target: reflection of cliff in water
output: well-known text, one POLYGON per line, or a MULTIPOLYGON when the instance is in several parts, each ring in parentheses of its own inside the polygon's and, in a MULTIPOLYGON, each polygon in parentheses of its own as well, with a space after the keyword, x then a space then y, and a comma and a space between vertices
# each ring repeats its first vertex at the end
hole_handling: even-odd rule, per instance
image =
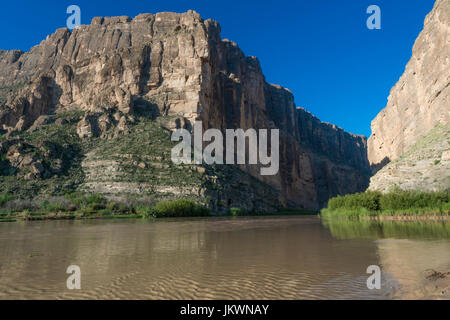
MULTIPOLYGON (((424 271, 428 269, 444 272, 449 261, 450 243, 448 239, 436 240, 443 231, 437 227, 424 233, 434 234, 435 239, 395 240, 385 239, 391 229, 377 223, 373 235, 358 223, 342 224, 329 230, 315 217, 244 217, 235 219, 227 218, 185 219, 149 221, 141 220, 59 221, 0 224, 0 299, 215 299, 375 299, 431 296, 420 289, 425 285, 432 289, 431 285, 437 285, 444 289, 445 279, 426 281, 424 271), (383 271, 382 291, 368 290, 366 269, 370 265, 379 265, 383 271), (66 290, 67 267, 72 264, 80 266, 82 275, 81 291, 66 290), (367 231, 368 238, 358 238, 367 231), (346 239, 350 233, 353 239, 346 239)), ((397 237, 406 239, 405 233, 396 232, 397 237)))
POLYGON ((393 222, 334 220, 322 221, 325 226, 329 228, 333 236, 339 239, 374 239, 377 246, 379 261, 385 283, 388 287, 397 288, 394 297, 402 299, 450 299, 450 223, 446 222, 393 222))
POLYGON ((381 266, 386 277, 396 279, 398 291, 396 296, 403 299, 418 299, 422 298, 431 299, 450 299, 450 274, 446 274, 450 271, 450 242, 445 240, 439 241, 379 240, 377 243, 381 266))
POLYGON ((0 299, 34 298, 45 299, 197 299, 378 299, 388 296, 385 292, 369 291, 366 286, 366 267, 378 263, 376 244, 372 241, 341 241, 333 238, 316 217, 286 217, 262 218, 236 218, 159 220, 155 222, 138 220, 116 221, 59 221, 0 225, 0 299), (67 277, 66 270, 70 264, 80 265, 82 275, 82 291, 68 291, 65 287, 67 277))

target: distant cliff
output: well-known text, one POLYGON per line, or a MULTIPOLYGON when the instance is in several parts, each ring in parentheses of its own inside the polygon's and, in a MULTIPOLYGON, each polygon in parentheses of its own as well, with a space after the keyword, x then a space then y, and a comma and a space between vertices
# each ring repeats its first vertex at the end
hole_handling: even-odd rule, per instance
POLYGON ((406 189, 433 190, 450 189, 450 166, 448 156, 450 145, 448 144, 450 115, 450 2, 446 0, 437 0, 433 9, 426 18, 423 30, 417 39, 414 45, 411 59, 407 65, 404 73, 392 90, 389 97, 387 107, 372 121, 372 134, 368 142, 368 153, 370 162, 375 173, 382 168, 372 179, 370 188, 385 191, 394 186, 406 189))
MULTIPOLYGON (((304 110, 296 107, 293 95, 289 90, 266 82, 259 63, 255 57, 246 57, 234 42, 220 39, 220 24, 211 20, 204 20, 194 11, 180 14, 174 13, 142 14, 132 19, 128 17, 94 18, 91 25, 77 27, 72 33, 63 27, 26 53, 19 51, 0 51, 0 124, 5 131, 4 139, 8 140, 26 130, 37 132, 50 121, 43 116, 68 111, 81 112, 76 121, 78 139, 118 139, 134 130, 141 114, 172 119, 169 127, 186 126, 196 120, 202 120, 205 128, 232 129, 266 129, 277 128, 281 129, 280 171, 277 176, 261 177, 257 166, 239 166, 242 171, 269 187, 281 206, 292 206, 316 209, 323 207, 331 196, 365 190, 369 182, 370 170, 367 158, 367 142, 365 137, 350 134, 331 124, 325 124, 304 110)), ((245 206, 249 208, 262 198, 269 199, 266 191, 258 193, 250 187, 240 194, 244 199, 237 201, 229 186, 219 194, 202 185, 216 206, 237 206, 246 201, 245 206)), ((93 184, 103 193, 125 192, 128 188, 111 178, 100 188, 95 181, 102 169, 86 163, 92 152, 83 144, 84 164, 79 169, 85 174, 79 185, 93 184)), ((151 188, 158 181, 151 178, 139 183, 130 177, 135 193, 174 191, 170 189, 151 188)), ((166 164, 158 169, 164 172, 166 164)))

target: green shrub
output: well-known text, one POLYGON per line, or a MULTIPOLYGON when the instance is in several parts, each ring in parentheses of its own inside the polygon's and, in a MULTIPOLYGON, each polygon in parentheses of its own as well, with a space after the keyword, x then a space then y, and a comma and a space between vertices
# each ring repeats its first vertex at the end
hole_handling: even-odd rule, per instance
POLYGON ((141 206, 143 207, 138 207, 137 210, 136 209, 138 215, 142 216, 143 220, 144 219, 156 218, 157 216, 158 215, 156 210, 155 207, 147 206, 141 206))
POLYGON ((25 220, 30 220, 32 218, 31 213, 29 210, 24 210, 16 216, 19 218, 25 220))
POLYGON ((245 209, 239 208, 230 208, 229 213, 233 216, 252 216, 267 215, 263 212, 258 212, 254 210, 250 211, 245 209))
POLYGON ((10 194, 6 193, 2 193, 4 194, 0 194, 0 206, 3 206, 4 205, 9 201, 14 199, 14 196, 10 194))
POLYGON ((97 202, 89 204, 88 209, 92 209, 90 210, 93 211, 93 212, 102 210, 106 209, 106 206, 102 203, 95 203, 97 202))
POLYGON ((381 193, 377 192, 367 192, 365 193, 360 193, 344 196, 339 196, 335 198, 330 199, 328 205, 328 209, 332 210, 341 209, 360 209, 364 208, 370 211, 376 211, 380 210, 380 198, 382 197, 381 193))
POLYGON ((112 211, 112 212, 120 210, 119 209, 119 205, 115 202, 111 202, 106 204, 106 208, 112 211))
POLYGON ((135 210, 131 207, 125 204, 121 203, 119 204, 118 205, 116 211, 120 212, 121 213, 133 213, 134 211, 135 210))
POLYGON ((398 212, 404 213, 409 212, 423 213, 428 212, 443 212, 449 208, 450 191, 436 192, 403 191, 397 188, 386 194, 371 191, 343 196, 336 197, 329 200, 328 208, 322 212, 328 214, 334 213, 348 216, 373 215, 378 212, 388 213, 392 214, 398 212))
POLYGON ((239 216, 243 214, 244 212, 245 211, 239 208, 230 208, 230 214, 233 216, 239 216))
POLYGON ((42 204, 42 208, 47 212, 55 212, 66 211, 66 206, 60 203, 51 203, 47 201, 44 201, 42 204))
POLYGON ((419 192, 407 191, 398 192, 390 193, 383 195, 380 202, 381 210, 400 210, 412 208, 441 208, 443 204, 449 202, 449 192, 435 192, 431 193, 419 192))
POLYGON ((210 210, 202 205, 190 200, 177 200, 171 201, 161 202, 157 204, 155 208, 157 217, 193 217, 206 216, 210 215, 210 210))
POLYGON ((78 193, 74 193, 66 195, 66 197, 70 200, 72 204, 78 207, 79 209, 88 207, 95 208, 105 208, 107 202, 106 198, 100 195, 96 194, 92 194, 87 196, 81 193, 76 192, 78 193))

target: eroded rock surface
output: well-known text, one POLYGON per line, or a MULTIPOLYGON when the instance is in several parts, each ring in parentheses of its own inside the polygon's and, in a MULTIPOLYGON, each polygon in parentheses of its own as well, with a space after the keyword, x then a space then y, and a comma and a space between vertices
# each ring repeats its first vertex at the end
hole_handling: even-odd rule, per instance
POLYGON ((412 57, 399 81, 392 89, 387 106, 376 118, 372 123, 372 135, 368 142, 368 153, 370 162, 375 175, 371 178, 370 189, 386 192, 396 187, 407 190, 436 191, 450 189, 450 164, 448 160, 450 126, 450 1, 437 0, 432 11, 426 18, 423 30, 414 44, 412 57))
POLYGON ((220 24, 211 20, 203 20, 197 12, 189 11, 181 14, 175 13, 141 14, 132 19, 128 17, 94 18, 91 24, 76 28, 72 33, 63 27, 26 53, 19 51, 0 51, 0 87, 5 89, 0 90, 0 124, 5 131, 35 130, 43 120, 40 116, 60 110, 81 110, 85 113, 77 127, 77 135, 84 140, 94 137, 111 138, 111 128, 115 134, 126 134, 134 112, 151 114, 152 116, 167 115, 179 117, 178 123, 167 124, 170 128, 181 127, 188 128, 196 120, 202 120, 206 129, 217 128, 221 130, 237 128, 281 129, 280 170, 277 176, 261 177, 258 166, 240 166, 242 170, 277 190, 282 205, 318 209, 324 206, 329 198, 338 194, 362 191, 368 186, 370 171, 367 155, 367 142, 365 137, 350 134, 333 125, 323 123, 304 110, 296 107, 293 95, 289 90, 266 82, 258 61, 255 57, 247 57, 232 41, 220 39, 220 24))
POLYGON ((448 157, 450 145, 450 124, 445 126, 438 125, 422 137, 413 145, 399 158, 389 163, 374 175, 371 180, 369 189, 381 191, 385 193, 399 188, 403 190, 416 190, 432 192, 446 190, 450 190, 450 158, 448 157))
POLYGON ((404 73, 391 91, 387 106, 372 122, 372 134, 368 142, 368 152, 370 163, 376 168, 381 163, 398 159, 404 153, 425 134, 439 124, 446 126, 450 121, 450 2, 446 0, 437 0, 432 12, 426 18, 423 29, 414 45, 411 59, 407 65, 404 73))

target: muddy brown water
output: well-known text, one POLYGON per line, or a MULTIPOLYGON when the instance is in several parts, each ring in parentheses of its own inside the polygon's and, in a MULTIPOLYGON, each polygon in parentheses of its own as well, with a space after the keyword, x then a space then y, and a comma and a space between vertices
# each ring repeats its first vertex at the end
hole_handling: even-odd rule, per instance
POLYGON ((440 279, 437 284, 426 278, 431 269, 441 272, 450 271, 450 224, 443 222, 426 223, 336 222, 325 222, 314 216, 298 217, 214 218, 149 221, 133 220, 62 221, 0 223, 0 299, 410 299, 450 299, 448 279, 440 279), (66 286, 66 270, 72 264, 81 268, 81 290, 68 290, 66 286), (366 272, 370 265, 380 265, 382 286, 380 290, 369 290, 366 283, 369 276, 366 272))

